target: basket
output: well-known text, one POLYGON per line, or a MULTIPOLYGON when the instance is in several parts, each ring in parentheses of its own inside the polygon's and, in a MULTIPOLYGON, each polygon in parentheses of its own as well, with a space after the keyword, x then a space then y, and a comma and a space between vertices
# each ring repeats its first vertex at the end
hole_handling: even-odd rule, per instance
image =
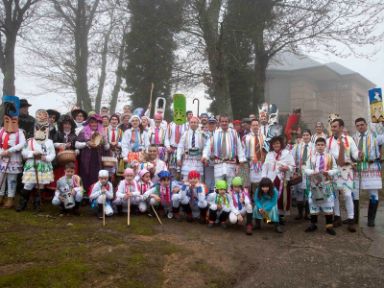
POLYGON ((102 165, 105 167, 111 168, 116 166, 117 163, 117 159, 113 157, 107 156, 103 156, 102 159, 102 165))
POLYGON ((71 162, 75 162, 76 160, 76 155, 75 151, 71 150, 66 150, 59 152, 57 155, 57 160, 59 164, 64 165, 67 163, 71 162))

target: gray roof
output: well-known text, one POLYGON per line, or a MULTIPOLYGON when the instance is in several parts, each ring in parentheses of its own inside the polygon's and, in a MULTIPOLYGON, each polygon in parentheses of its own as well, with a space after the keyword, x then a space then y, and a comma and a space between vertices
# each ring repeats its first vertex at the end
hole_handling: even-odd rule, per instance
POLYGON ((302 69, 319 66, 324 65, 321 63, 316 61, 309 57, 305 55, 298 54, 294 54, 290 52, 283 52, 278 54, 273 58, 272 58, 268 67, 268 70, 282 70, 289 71, 302 69))

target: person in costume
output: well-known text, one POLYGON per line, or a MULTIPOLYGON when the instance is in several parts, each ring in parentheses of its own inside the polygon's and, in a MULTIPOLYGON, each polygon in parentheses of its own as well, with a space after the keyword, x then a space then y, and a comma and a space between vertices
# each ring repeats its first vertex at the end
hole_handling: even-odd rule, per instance
POLYGON ((78 136, 75 143, 75 147, 80 151, 79 160, 79 172, 80 176, 83 180, 84 187, 87 191, 91 185, 97 181, 98 177, 98 173, 102 167, 101 158, 105 151, 109 150, 109 144, 107 140, 103 136, 103 129, 100 116, 96 114, 89 117, 84 127, 78 136))
POLYGON ((267 136, 267 135, 269 127, 268 120, 268 116, 267 111, 263 108, 261 109, 259 109, 259 122, 260 130, 261 134, 264 136, 264 140, 267 136))
POLYGON ((131 124, 129 122, 131 115, 132 114, 125 113, 123 115, 122 113, 121 120, 121 124, 119 126, 120 129, 124 132, 130 128, 131 128, 131 124))
POLYGON ((312 135, 311 140, 311 141, 314 145, 317 139, 318 138, 322 138, 327 139, 328 136, 327 135, 324 131, 325 131, 324 126, 325 125, 321 122, 316 122, 315 129, 315 134, 312 135))
POLYGON ((138 166, 135 168, 139 171, 143 169, 146 169, 150 171, 153 177, 152 177, 151 181, 155 184, 159 182, 158 174, 162 171, 168 171, 166 163, 160 159, 159 160, 158 154, 158 150, 156 145, 150 145, 146 154, 144 161, 138 163, 138 166))
MULTIPOLYGON (((48 113, 42 109, 36 111, 35 120, 35 130, 34 137, 28 140, 22 151, 23 158, 26 159, 22 180, 24 187, 20 194, 19 203, 17 210, 19 212, 25 210, 27 206, 31 192, 35 187, 39 192, 39 189, 43 189, 45 185, 51 183, 54 179, 52 162, 55 158, 56 155, 54 145, 52 140, 48 138, 49 126, 48 113)), ((34 208, 39 212, 41 202, 40 193, 35 193, 34 208)))
POLYGON ((247 135, 243 137, 243 144, 245 152, 246 157, 250 167, 250 172, 251 194, 255 191, 257 186, 261 179, 261 175, 263 163, 265 159, 265 151, 263 150, 264 142, 264 137, 259 127, 259 121, 255 119, 251 121, 251 131, 247 135))
POLYGON ((130 205, 137 207, 141 199, 140 191, 138 191, 137 186, 135 179, 135 174, 132 168, 127 168, 124 172, 124 179, 120 181, 117 190, 115 199, 113 203, 117 208, 118 214, 121 214, 122 211, 127 211, 128 204, 128 200, 130 197, 130 205))
MULTIPOLYGON (((109 144, 110 149, 109 150, 106 154, 110 157, 112 157, 118 160, 120 158, 121 154, 121 143, 123 135, 123 131, 119 128, 118 127, 120 120, 118 115, 114 114, 110 116, 109 122, 110 124, 106 131, 106 137, 109 144)), ((117 160, 115 167, 108 167, 108 169, 107 169, 110 173, 111 181, 113 184, 117 183, 116 180, 116 174, 118 162, 117 160)))
POLYGON ((187 221, 190 222, 195 218, 200 218, 200 223, 205 224, 206 220, 208 205, 206 198, 206 194, 207 190, 206 186, 199 181, 201 176, 199 172, 195 170, 191 170, 188 174, 188 182, 185 182, 181 187, 180 192, 173 195, 173 214, 177 220, 179 216, 180 205, 187 216, 187 221))
POLYGON ((178 145, 177 154, 177 163, 180 168, 181 166, 181 173, 185 182, 188 178, 189 172, 194 170, 198 171, 200 175, 204 175, 204 166, 201 161, 202 157, 208 160, 209 148, 209 140, 205 133, 202 130, 198 129, 199 121, 197 117, 192 117, 190 121, 190 126, 188 130, 182 136, 178 145))
POLYGON ((295 167, 294 159, 291 153, 286 149, 284 149, 284 142, 282 136, 276 136, 271 139, 270 144, 270 151, 267 155, 262 169, 262 178, 266 177, 273 181, 275 187, 279 193, 278 201, 278 205, 280 217, 280 223, 284 225, 284 216, 289 215, 290 210, 291 196, 291 191, 287 189, 286 185, 294 171, 295 167))
POLYGON ((24 131, 26 140, 27 139, 32 138, 34 135, 34 127, 35 119, 30 115, 29 114, 29 107, 31 106, 26 99, 20 99, 19 122, 19 129, 21 129, 24 131))
MULTIPOLYGON (((354 182, 353 162, 358 159, 359 155, 358 149, 352 137, 343 134, 344 122, 341 118, 336 118, 331 123, 332 136, 327 139, 327 151, 336 159, 339 171, 336 182, 338 190, 344 195, 345 205, 347 212, 347 218, 348 230, 351 232, 356 232, 354 214, 354 207, 352 193, 354 182)), ((337 192, 335 197, 334 220, 334 227, 339 227, 342 223, 341 221, 339 201, 339 193, 337 192)))
POLYGON ((166 162, 168 157, 168 152, 171 152, 170 147, 169 140, 166 136, 166 133, 167 129, 162 127, 161 124, 163 119, 162 118, 162 114, 158 113, 159 114, 155 114, 154 119, 155 126, 150 128, 148 132, 149 142, 152 145, 156 145, 158 148, 159 154, 159 158, 164 161, 166 162))
POLYGON ((47 112, 49 116, 49 139, 54 140, 58 131, 58 122, 60 117, 60 113, 57 111, 52 109, 48 109, 47 112))
POLYGON ((266 178, 262 178, 254 196, 254 203, 253 217, 255 220, 255 229, 261 229, 261 221, 263 220, 267 223, 273 223, 275 227, 275 231, 282 234, 283 230, 279 223, 279 217, 277 201, 279 192, 278 191, 271 180, 272 179, 266 178))
POLYGON ((0 130, 0 207, 4 204, 4 208, 13 208, 17 184, 17 178, 19 174, 23 172, 23 165, 21 152, 26 142, 24 134, 18 126, 18 120, 20 104, 19 98, 15 96, 3 96, 4 118, 4 122, 3 126, 0 130), (7 197, 5 200, 5 194, 7 191, 7 197))
POLYGON ((268 130, 264 143, 264 149, 268 152, 270 148, 270 142, 273 137, 279 136, 283 135, 283 129, 282 125, 279 124, 279 111, 276 105, 275 104, 271 104, 270 103, 268 112, 269 114, 268 126, 268 130))
POLYGON ((317 222, 319 213, 322 211, 325 216, 326 228, 326 232, 331 235, 336 235, 333 225, 334 189, 333 176, 337 175, 338 171, 336 162, 333 156, 325 151, 326 147, 326 140, 323 138, 317 138, 315 145, 316 145, 316 152, 309 155, 304 172, 309 178, 307 181, 309 194, 308 194, 311 222, 310 226, 304 231, 309 232, 317 231, 317 222))
POLYGON ((208 121, 209 117, 207 113, 201 113, 199 118, 200 122, 199 128, 203 131, 206 132, 208 129, 208 121))
POLYGON ((380 146, 384 144, 384 135, 378 133, 373 129, 368 129, 367 121, 363 118, 357 118, 355 121, 356 132, 353 137, 358 148, 359 152, 358 163, 355 172, 355 188, 353 191, 354 207, 355 223, 358 223, 359 217, 359 186, 360 182, 359 177, 361 177, 361 189, 367 190, 369 194, 368 219, 368 227, 374 227, 377 210, 379 203, 379 192, 382 188, 382 181, 380 151, 380 146))
POLYGON ((80 135, 79 134, 83 128, 83 127, 86 123, 86 121, 88 117, 88 115, 84 110, 75 108, 77 109, 75 109, 71 111, 71 115, 76 125, 76 135, 80 135))
POLYGON ((150 120, 152 120, 148 117, 144 115, 144 116, 141 117, 141 125, 143 129, 144 130, 148 132, 150 128, 150 120))
POLYGON ((315 148, 313 143, 311 141, 311 131, 307 129, 302 131, 302 141, 294 146, 291 152, 295 161, 296 168, 290 182, 293 186, 294 196, 297 202, 298 216, 294 219, 299 220, 304 219, 304 212, 306 213, 305 218, 308 219, 309 209, 308 202, 305 196, 305 191, 307 188, 307 178, 304 172, 305 167, 308 159, 311 154, 315 152, 315 148))
MULTIPOLYGON (((233 178, 236 176, 237 162, 239 162, 243 166, 246 161, 241 140, 236 131, 228 126, 229 124, 229 118, 226 116, 220 116, 220 128, 215 131, 212 141, 213 141, 213 154, 215 158, 215 164, 214 168, 215 180, 221 180, 225 179, 227 183, 231 183, 233 178)), ((209 147, 208 145, 206 151, 203 155, 202 160, 206 166, 211 155, 211 151, 209 151, 209 147)))
POLYGON ((97 217, 102 220, 103 216, 103 205, 105 205, 105 216, 112 216, 113 214, 112 204, 113 194, 113 186, 111 182, 109 182, 109 172, 106 170, 100 170, 98 173, 98 181, 92 185, 91 190, 89 197, 92 209, 97 209, 97 217))
POLYGON ((216 129, 217 120, 212 115, 208 120, 206 135, 209 142, 209 158, 204 168, 204 177, 205 183, 208 188, 209 193, 213 192, 214 190, 215 185, 214 166, 215 162, 213 140, 214 133, 216 129))
MULTIPOLYGON (((150 171, 146 169, 141 169, 143 170, 140 170, 137 176, 138 176, 137 183, 137 189, 140 193, 141 196, 150 189, 152 188, 153 184, 151 180, 151 175, 150 171)), ((133 211, 136 211, 136 205, 137 205, 140 212, 143 213, 147 212, 148 208, 147 202, 143 200, 143 197, 141 197, 139 202, 137 203, 139 204, 133 204, 133 211)))
POLYGON ((52 200, 52 204, 55 206, 60 206, 61 213, 65 214, 68 210, 72 210, 75 215, 79 215, 79 208, 81 204, 83 197, 84 187, 83 189, 81 178, 75 174, 75 164, 72 162, 70 162, 65 165, 65 175, 60 178, 57 182, 55 194, 52 200))
POLYGON ((215 185, 216 191, 207 195, 207 199, 209 207, 209 220, 208 227, 210 228, 214 227, 215 222, 218 221, 223 229, 227 228, 227 221, 230 213, 233 209, 232 197, 227 191, 227 182, 224 180, 217 180, 215 185))
POLYGON ((173 218, 173 196, 180 191, 180 185, 175 181, 171 180, 172 176, 169 171, 162 171, 157 175, 160 180, 158 184, 156 184, 150 189, 145 192, 142 196, 143 200, 148 201, 148 204, 152 206, 153 205, 157 210, 161 211, 163 215, 165 215, 169 218, 173 218))
POLYGON ((132 166, 132 161, 138 161, 141 152, 146 151, 149 145, 148 133, 140 126, 140 121, 141 121, 139 116, 133 115, 130 120, 132 127, 124 132, 122 142, 121 144, 122 148, 122 154, 125 162, 132 166))
POLYGON ((252 222, 252 216, 253 210, 250 198, 249 197, 248 190, 243 187, 243 181, 241 177, 235 177, 232 181, 231 189, 230 193, 232 198, 233 208, 230 213, 229 220, 231 224, 236 224, 243 225, 245 216, 246 220, 246 235, 252 235, 252 231, 253 227, 252 222))

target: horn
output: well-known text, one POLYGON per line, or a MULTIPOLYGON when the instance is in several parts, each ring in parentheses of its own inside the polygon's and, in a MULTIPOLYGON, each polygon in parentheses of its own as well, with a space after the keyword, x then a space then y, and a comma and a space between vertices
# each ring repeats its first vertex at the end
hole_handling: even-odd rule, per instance
POLYGON ((159 113, 163 115, 164 115, 166 104, 166 99, 162 97, 157 97, 155 103, 155 114, 159 113))

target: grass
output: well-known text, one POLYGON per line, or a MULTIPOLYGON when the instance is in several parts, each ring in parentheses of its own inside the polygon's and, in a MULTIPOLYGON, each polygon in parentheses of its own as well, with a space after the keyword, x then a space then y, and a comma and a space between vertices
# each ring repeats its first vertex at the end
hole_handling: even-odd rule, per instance
MULTIPOLYGON (((164 270, 168 256, 175 256, 180 260, 188 254, 188 247, 182 247, 174 243, 157 238, 158 224, 155 219, 144 216, 132 216, 131 226, 127 227, 125 217, 116 217, 108 218, 106 227, 102 227, 101 222, 92 215, 88 208, 83 208, 81 217, 43 217, 35 215, 30 211, 19 213, 13 211, 1 209, 0 214, 0 287, 120 287, 162 287, 167 275, 164 270)), ((227 287, 228 282, 223 281, 227 275, 202 261, 199 266, 189 265, 183 267, 175 266, 179 269, 185 269, 185 273, 194 272, 201 274, 207 287, 227 287)), ((44 214, 57 215, 57 210, 46 204, 44 214)))

